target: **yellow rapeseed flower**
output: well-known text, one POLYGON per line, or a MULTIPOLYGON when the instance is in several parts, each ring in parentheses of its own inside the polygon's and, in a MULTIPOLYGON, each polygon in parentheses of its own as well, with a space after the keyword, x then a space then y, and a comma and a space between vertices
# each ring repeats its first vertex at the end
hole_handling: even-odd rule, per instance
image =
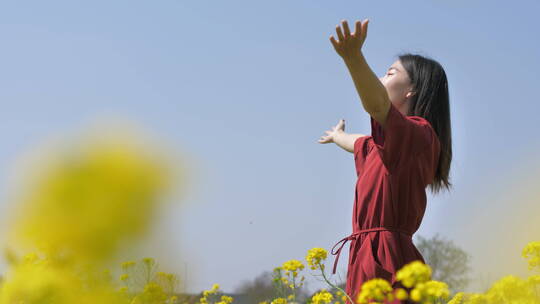
POLYGON ((317 293, 312 297, 311 302, 313 304, 326 304, 331 303, 333 299, 333 295, 324 289, 321 290, 321 291, 317 293))
POLYGON ((404 300, 408 299, 408 294, 406 290, 402 288, 397 288, 395 291, 395 297, 400 300, 404 300))
POLYGON ((161 286, 153 282, 146 284, 142 293, 136 296, 136 298, 140 298, 141 299, 141 303, 160 303, 164 302, 168 298, 166 294, 161 286))
POLYGON ((538 285, 540 285, 540 275, 532 275, 527 278, 527 282, 531 285, 533 286, 538 285))
POLYGON ((325 249, 316 247, 309 250, 308 249, 308 253, 306 256, 306 260, 308 264, 312 270, 316 270, 318 268, 316 267, 321 267, 324 271, 324 264, 320 263, 325 260, 327 257, 327 252, 325 249))
POLYGON ((362 284, 360 292, 357 297, 357 302, 360 304, 367 303, 371 300, 381 301, 381 302, 386 300, 391 301, 395 298, 392 293, 392 287, 389 282, 381 278, 375 278, 365 282, 362 284))
POLYGON ((431 275, 432 271, 430 266, 421 262, 421 261, 417 260, 407 264, 397 271, 396 275, 396 279, 402 282, 405 287, 410 288, 415 286, 416 284, 426 282, 431 279, 431 275))
POLYGON ((278 298, 274 299, 271 303, 272 304, 286 304, 288 303, 287 299, 283 298, 278 298))
POLYGON ((492 303, 499 303, 510 302, 510 300, 515 303, 536 303, 540 302, 540 295, 537 294, 536 286, 525 280, 513 275, 507 275, 495 282, 485 294, 486 297, 490 299, 492 303))
POLYGON ((40 257, 34 254, 29 256, 23 262, 10 268, 5 275, 0 290, 0 303, 5 304, 16 303, 35 304, 44 303, 65 304, 78 303, 87 304, 91 303, 114 304, 126 304, 125 291, 116 289, 108 280, 104 280, 103 272, 84 271, 84 276, 80 272, 81 268, 76 269, 70 264, 60 260, 40 257))
POLYGON ((51 299, 54 299, 54 303, 63 304, 76 303, 78 296, 78 292, 82 284, 79 278, 68 269, 57 267, 53 267, 42 264, 25 264, 10 270, 7 275, 7 281, 2 284, 0 292, 0 303, 50 303, 51 299))
POLYGON ((464 298, 464 292, 459 292, 447 303, 450 304, 463 304, 464 298))
MULTIPOLYGON (((99 132, 88 138, 79 136, 82 140, 59 149, 50 155, 40 148, 36 149, 42 156, 36 163, 37 167, 28 167, 30 175, 22 183, 28 183, 13 198, 17 213, 9 218, 14 220, 13 227, 5 230, 13 234, 13 244, 22 252, 28 251, 26 247, 38 249, 40 254, 30 254, 19 260, 9 251, 10 269, 3 275, 0 287, 0 304, 37 304, 41 303, 68 304, 74 303, 83 304, 133 304, 148 303, 171 304, 178 299, 165 292, 165 288, 153 280, 154 259, 147 258, 142 261, 147 271, 144 289, 134 296, 128 286, 118 287, 113 282, 108 270, 100 270, 117 252, 120 246, 126 246, 146 233, 161 202, 172 184, 173 164, 158 155, 153 147, 144 147, 134 134, 118 133, 112 128, 107 128, 106 132, 99 132)), ((122 263, 121 281, 134 281, 132 275, 137 273, 134 261, 122 263)), ((172 282, 174 277, 168 273, 159 276, 172 282)))
POLYGON ((438 281, 431 280, 426 282, 416 284, 415 288, 411 291, 410 296, 413 301, 425 303, 431 302, 432 303, 439 299, 448 299, 449 295, 448 285, 446 283, 438 281))
POLYGON ((303 270, 304 268, 304 266, 301 261, 297 260, 290 260, 283 263, 282 268, 288 272, 293 272, 293 276, 296 276, 298 270, 303 270))
POLYGON ((227 304, 232 303, 233 299, 233 298, 229 296, 224 295, 222 296, 221 297, 221 301, 220 301, 215 304, 227 304))
POLYGON ((93 134, 88 137, 81 136, 81 141, 54 150, 38 149, 41 157, 28 167, 29 171, 23 182, 24 191, 15 195, 16 214, 12 218, 13 228, 8 230, 13 243, 22 248, 39 248, 49 253, 68 254, 82 261, 102 261, 111 257, 126 240, 133 240, 144 235, 148 229, 156 209, 163 201, 171 185, 172 165, 151 151, 153 147, 144 147, 135 135, 124 132, 118 134, 112 127, 109 134, 93 134))
POLYGON ((522 257, 528 259, 528 266, 529 270, 531 270, 536 267, 540 266, 540 241, 534 241, 536 242, 531 242, 529 243, 523 248, 522 253, 522 257))

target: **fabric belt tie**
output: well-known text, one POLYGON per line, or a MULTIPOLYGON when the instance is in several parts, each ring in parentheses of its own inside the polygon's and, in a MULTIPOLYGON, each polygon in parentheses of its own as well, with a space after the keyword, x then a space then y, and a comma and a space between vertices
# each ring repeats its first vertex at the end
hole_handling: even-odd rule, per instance
POLYGON ((334 263, 333 268, 332 274, 335 274, 337 265, 341 251, 343 247, 347 242, 348 241, 356 239, 356 237, 363 233, 373 232, 378 231, 390 231, 399 232, 406 235, 412 238, 412 234, 402 229, 397 228, 383 227, 374 227, 376 228, 363 229, 353 233, 337 242, 332 248, 331 253, 332 255, 336 255, 334 263), (341 242, 341 245, 335 253, 334 251, 335 247, 339 245, 341 242))

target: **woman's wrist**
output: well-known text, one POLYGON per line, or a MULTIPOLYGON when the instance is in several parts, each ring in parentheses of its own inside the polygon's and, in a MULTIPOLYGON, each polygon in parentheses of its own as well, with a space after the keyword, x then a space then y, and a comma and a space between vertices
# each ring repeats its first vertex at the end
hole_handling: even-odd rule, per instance
POLYGON ((337 130, 334 134, 333 139, 334 143, 345 150, 351 152, 350 145, 348 142, 349 140, 350 134, 349 134, 342 130, 337 130))
POLYGON ((361 65, 365 65, 366 63, 365 57, 361 51, 360 51, 356 54, 348 57, 344 57, 343 59, 346 65, 349 69, 354 68, 359 64, 361 65))

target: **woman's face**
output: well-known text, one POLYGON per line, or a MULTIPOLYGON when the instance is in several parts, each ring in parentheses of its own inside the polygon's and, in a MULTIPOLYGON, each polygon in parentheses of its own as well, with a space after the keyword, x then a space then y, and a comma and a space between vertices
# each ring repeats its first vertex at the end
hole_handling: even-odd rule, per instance
POLYGON ((407 99, 413 95, 411 82, 409 77, 407 73, 399 60, 397 60, 389 67, 384 76, 379 78, 379 79, 386 89, 389 97, 392 103, 403 113, 407 113, 408 107, 407 99))

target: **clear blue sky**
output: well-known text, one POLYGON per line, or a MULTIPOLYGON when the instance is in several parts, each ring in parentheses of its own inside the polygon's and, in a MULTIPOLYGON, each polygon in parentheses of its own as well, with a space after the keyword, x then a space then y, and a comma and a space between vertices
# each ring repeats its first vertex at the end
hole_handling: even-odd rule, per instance
MULTIPOLYGON (((500 267, 501 259, 515 259, 515 265, 525 265, 519 255, 522 246, 534 237, 511 227, 532 213, 517 211, 520 200, 510 199, 494 204, 522 172, 532 169, 532 157, 540 151, 538 81, 540 45, 537 37, 539 1, 399 1, 383 2, 283 0, 267 1, 52 1, 3 1, 0 5, 0 129, 3 147, 0 151, 2 193, 14 158, 48 136, 80 128, 97 117, 115 114, 138 123, 161 138, 165 138, 196 159, 197 181, 186 202, 189 207, 169 209, 149 242, 131 256, 153 255, 168 270, 183 273, 188 264, 188 291, 197 292, 219 282, 228 293, 241 283, 290 259, 302 259, 311 247, 331 248, 334 243, 350 233, 355 180, 353 156, 334 145, 317 144, 317 139, 340 119, 346 119, 346 132, 370 134, 368 114, 364 111, 347 70, 329 40, 340 20, 370 19, 369 32, 363 51, 373 71, 380 76, 393 62, 399 52, 408 51, 432 57, 444 65, 449 81, 454 159, 451 170, 452 192, 434 196, 428 192, 428 208, 418 234, 428 237, 440 232, 471 253, 480 276, 489 268, 496 275, 511 272, 500 267)), ((340 273, 345 276, 347 256, 345 251, 340 260, 340 273)), ((322 285, 310 279, 312 289, 322 285)))

